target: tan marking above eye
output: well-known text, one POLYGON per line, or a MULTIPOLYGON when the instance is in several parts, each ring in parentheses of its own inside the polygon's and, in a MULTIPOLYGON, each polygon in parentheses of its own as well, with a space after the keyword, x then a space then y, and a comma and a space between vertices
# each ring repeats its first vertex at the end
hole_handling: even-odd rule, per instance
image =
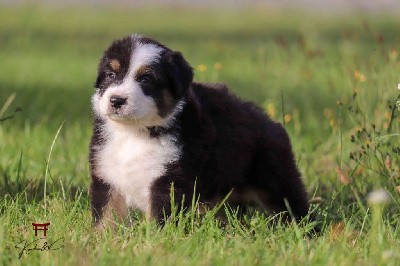
POLYGON ((109 64, 114 71, 118 71, 120 70, 120 66, 121 66, 119 61, 115 59, 111 60, 109 64))
POLYGON ((141 66, 136 72, 136 76, 141 76, 139 75, 147 74, 151 73, 151 68, 148 66, 141 66))

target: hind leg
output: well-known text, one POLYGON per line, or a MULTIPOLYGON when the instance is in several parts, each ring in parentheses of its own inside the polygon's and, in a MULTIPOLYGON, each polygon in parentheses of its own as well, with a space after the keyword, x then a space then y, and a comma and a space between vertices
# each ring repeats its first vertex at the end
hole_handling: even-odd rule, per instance
POLYGON ((263 184, 258 186, 259 191, 258 198, 262 204, 261 206, 270 210, 275 213, 284 212, 285 210, 288 214, 284 215, 288 218, 292 216, 298 222, 307 215, 309 206, 305 190, 303 185, 300 180, 285 180, 283 178, 279 180, 273 180, 267 184, 263 184))
POLYGON ((279 212, 286 211, 298 221, 307 215, 309 207, 306 190, 303 183, 299 172, 295 164, 294 157, 289 143, 286 145, 275 146, 274 149, 264 149, 258 154, 255 169, 255 182, 253 186, 257 189, 259 200, 269 209, 274 212, 279 212))

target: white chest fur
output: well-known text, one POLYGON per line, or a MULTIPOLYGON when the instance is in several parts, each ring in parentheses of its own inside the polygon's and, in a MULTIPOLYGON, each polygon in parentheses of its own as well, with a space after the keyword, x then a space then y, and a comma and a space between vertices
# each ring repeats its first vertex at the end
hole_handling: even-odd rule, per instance
POLYGON ((158 138, 150 138, 147 133, 131 131, 126 131, 112 130, 104 146, 98 150, 97 163, 97 170, 101 178, 115 189, 125 198, 127 206, 145 211, 149 208, 150 188, 154 181, 165 173, 167 164, 175 161, 179 159, 181 153, 181 149, 175 140, 175 137, 171 135, 162 136, 158 138))

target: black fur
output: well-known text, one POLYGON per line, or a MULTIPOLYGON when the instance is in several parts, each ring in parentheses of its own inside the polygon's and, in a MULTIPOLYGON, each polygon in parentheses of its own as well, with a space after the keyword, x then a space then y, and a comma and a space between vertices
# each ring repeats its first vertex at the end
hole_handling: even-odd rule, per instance
POLYGON ((115 72, 117 81, 121 82, 128 70, 130 61, 130 56, 132 52, 132 46, 130 41, 130 37, 125 37, 124 39, 115 41, 113 43, 105 53, 99 65, 98 70, 99 74, 94 85, 95 88, 99 88, 102 92, 110 85, 110 81, 106 80, 106 74, 110 72, 115 72), (110 67, 109 62, 113 59, 117 59, 120 64, 120 71, 115 71, 110 67))
MULTIPOLYGON (((185 193, 186 203, 190 204, 195 183, 201 202, 212 202, 214 198, 221 199, 233 189, 234 193, 240 193, 248 189, 255 189, 267 195, 262 202, 274 212, 286 211, 285 198, 289 204, 293 215, 299 220, 308 213, 308 204, 306 192, 297 169, 287 133, 281 125, 270 120, 262 109, 249 102, 245 102, 230 94, 225 86, 221 84, 205 84, 193 83, 185 95, 187 103, 182 113, 178 116, 177 121, 179 128, 180 143, 183 147, 183 156, 179 161, 170 165, 166 174, 155 182, 152 189, 152 208, 155 212, 155 217, 160 217, 163 208, 169 209, 169 186, 174 181, 175 202, 180 202, 185 193)), ((238 200, 233 204, 242 205, 249 203, 243 200, 238 200)))
MULTIPOLYGON (((161 222, 165 214, 169 214, 171 210, 170 201, 170 189, 172 182, 174 187, 175 202, 180 203, 184 196, 187 208, 191 201, 195 184, 201 202, 213 202, 217 199, 222 199, 233 189, 230 203, 236 205, 245 205, 249 203, 245 194, 249 191, 256 193, 263 205, 273 212, 287 211, 285 199, 297 221, 308 214, 308 204, 306 191, 297 168, 288 135, 281 125, 271 120, 263 110, 254 104, 240 99, 231 93, 224 84, 204 84, 192 82, 193 76, 192 69, 180 53, 171 51, 160 43, 147 38, 141 38, 141 43, 151 43, 165 48, 160 61, 153 69, 160 78, 157 88, 143 88, 143 90, 160 90, 149 94, 157 101, 161 101, 161 90, 168 90, 175 104, 182 98, 185 102, 183 109, 176 117, 175 122, 167 128, 154 126, 148 128, 150 138, 157 138, 166 134, 173 134, 177 139, 177 145, 182 146, 182 154, 179 160, 167 165, 167 171, 151 185, 151 216, 161 222)), ((94 146, 101 146, 105 140, 101 132, 102 119, 96 118, 94 126, 90 157, 92 180, 91 192, 93 215, 97 222, 101 217, 102 211, 108 199, 110 187, 101 181, 95 172, 96 166, 94 146)), ((100 64, 96 87, 102 89, 107 87, 102 73, 107 66, 107 59, 118 58, 124 71, 129 62, 125 62, 132 52, 125 40, 115 42, 105 54, 100 64)), ((171 107, 163 110, 164 115, 172 110, 171 107)), ((163 108, 161 104, 157 104, 158 108, 163 108)))

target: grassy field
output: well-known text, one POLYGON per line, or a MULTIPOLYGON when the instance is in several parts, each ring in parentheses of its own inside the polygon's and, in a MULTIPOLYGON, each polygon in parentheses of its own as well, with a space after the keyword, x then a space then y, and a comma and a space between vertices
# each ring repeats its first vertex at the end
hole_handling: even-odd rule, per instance
MULTIPOLYGON (((288 10, 248 9, 217 10, 174 8, 161 9, 50 7, 0 7, 0 265, 56 265, 60 264, 127 265, 293 265, 400 265, 400 112, 394 104, 400 93, 396 86, 400 81, 400 16, 353 14, 319 14, 288 10), (162 229, 151 223, 146 223, 139 213, 131 216, 134 226, 127 228, 119 224, 117 232, 108 231, 98 234, 92 230, 88 193, 89 177, 87 157, 91 126, 90 100, 98 61, 103 51, 112 40, 135 32, 154 37, 173 49, 181 51, 196 70, 195 79, 202 81, 224 81, 242 97, 257 102, 276 120, 283 122, 291 137, 299 167, 313 202, 311 208, 322 228, 319 236, 309 237, 310 224, 284 226, 271 222, 271 217, 256 212, 250 213, 240 220, 227 210, 229 221, 225 224, 213 218, 213 212, 200 217, 195 213, 179 214, 162 229), (47 240, 58 250, 22 252, 23 245, 36 239, 31 223, 51 221, 47 240), (379 194, 382 200, 371 197, 367 201, 368 193, 382 188, 386 191, 379 194)), ((42 247, 44 240, 38 240, 38 247, 42 247)))

